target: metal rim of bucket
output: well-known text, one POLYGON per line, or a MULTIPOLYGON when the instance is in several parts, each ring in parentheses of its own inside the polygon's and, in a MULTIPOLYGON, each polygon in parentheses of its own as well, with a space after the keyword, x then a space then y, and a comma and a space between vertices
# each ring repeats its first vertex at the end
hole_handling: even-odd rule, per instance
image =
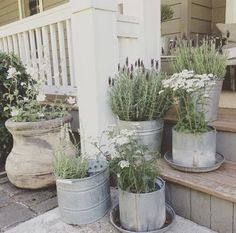
POLYGON ((225 159, 223 155, 217 152, 216 153, 216 158, 215 162, 212 166, 204 167, 187 167, 187 166, 180 163, 175 162, 172 158, 172 153, 173 152, 169 151, 165 153, 164 158, 167 163, 172 167, 178 170, 186 172, 197 173, 201 173, 213 171, 218 169, 223 163, 225 159))
POLYGON ((66 183, 74 183, 78 181, 85 181, 95 178, 97 176, 98 176, 103 173, 108 169, 108 163, 107 163, 103 170, 102 170, 87 177, 76 179, 65 179, 57 178, 57 182, 66 183))
MULTIPOLYGON (((156 182, 155 183, 159 186, 160 186, 158 182, 159 181, 160 181, 162 186, 158 189, 152 192, 153 193, 157 193, 162 191, 163 187, 164 185, 165 187, 165 182, 161 177, 157 177, 159 178, 156 178, 156 182)), ((130 194, 136 195, 138 195, 145 196, 150 194, 150 192, 146 193, 132 193, 130 194)), ((131 193, 129 192, 121 189, 119 190, 125 193, 129 194, 131 193)))
MULTIPOLYGON (((170 229, 175 223, 176 219, 176 215, 175 212, 171 206, 166 203, 166 216, 171 220, 169 224, 169 221, 168 223, 166 218, 166 222, 163 227, 161 229, 153 230, 155 231, 141 232, 138 233, 163 233, 170 229)), ((123 233, 137 233, 133 231, 129 231, 122 228, 120 224, 119 226, 117 222, 120 221, 119 218, 119 204, 118 204, 112 208, 110 212, 110 221, 113 226, 118 230, 123 233)))

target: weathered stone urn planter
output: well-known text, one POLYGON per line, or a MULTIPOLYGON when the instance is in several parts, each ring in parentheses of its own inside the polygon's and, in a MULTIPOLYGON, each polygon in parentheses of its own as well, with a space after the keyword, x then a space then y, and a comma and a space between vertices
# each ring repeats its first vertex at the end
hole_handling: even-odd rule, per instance
POLYGON ((72 121, 72 116, 67 116, 67 117, 44 121, 34 122, 15 122, 11 119, 7 120, 5 124, 7 128, 13 136, 13 148, 6 161, 6 169, 7 175, 11 183, 20 188, 35 189, 43 188, 55 184, 55 179, 52 172, 53 168, 52 165, 54 152, 65 144, 64 148, 67 152, 68 155, 74 155, 75 151, 73 146, 69 139, 69 131, 62 126, 72 121))

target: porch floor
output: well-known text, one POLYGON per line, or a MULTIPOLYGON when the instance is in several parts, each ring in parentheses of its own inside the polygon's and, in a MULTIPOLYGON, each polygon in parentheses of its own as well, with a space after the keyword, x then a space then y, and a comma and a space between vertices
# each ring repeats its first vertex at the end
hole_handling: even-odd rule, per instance
MULTIPOLYGON (((99 221, 93 224, 82 226, 74 226, 66 224, 61 221, 59 217, 58 208, 49 211, 39 216, 20 224, 13 228, 9 229, 6 233, 50 233, 81 233, 118 233, 118 231, 112 227, 109 221, 109 215, 107 215, 99 221)), ((201 226, 181 217, 177 216, 176 223, 167 233, 215 233, 213 231, 201 226)), ((112 188, 112 196, 113 206, 117 201, 117 192, 112 188)))

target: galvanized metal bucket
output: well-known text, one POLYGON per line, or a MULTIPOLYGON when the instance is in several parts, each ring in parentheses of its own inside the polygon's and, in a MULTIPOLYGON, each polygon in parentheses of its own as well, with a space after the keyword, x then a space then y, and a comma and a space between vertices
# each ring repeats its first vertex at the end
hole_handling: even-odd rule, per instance
POLYGON ((198 134, 189 133, 177 132, 173 127, 172 132, 172 151, 173 161, 182 165, 190 167, 206 167, 211 166, 215 163, 216 147, 216 131, 213 127, 211 131, 203 133, 196 133, 198 134))
POLYGON ((125 129, 129 130, 133 130, 135 131, 135 135, 140 144, 148 147, 149 151, 154 152, 160 151, 162 142, 163 127, 164 125, 162 118, 158 120, 146 121, 126 121, 118 120, 118 126, 119 130, 125 129))
POLYGON ((165 182, 161 178, 157 178, 157 186, 160 188, 156 191, 148 193, 142 193, 140 194, 127 192, 119 189, 119 198, 120 222, 123 228, 130 231, 139 232, 144 232, 153 231, 159 229, 164 225, 166 218, 165 195, 165 182))
MULTIPOLYGON (((215 85, 206 87, 203 94, 206 96, 207 96, 206 101, 206 102, 203 106, 203 111, 205 115, 205 118, 206 122, 211 122, 217 120, 218 110, 219 103, 220 97, 223 81, 215 81, 215 80, 211 82, 215 82, 215 85)), ((200 111, 202 107, 199 106, 198 108, 200 111)))
POLYGON ((69 224, 86 224, 91 223, 96 221, 105 215, 109 209, 111 205, 110 191, 109 180, 109 170, 107 165, 103 170, 99 172, 92 175, 86 178, 78 179, 57 179, 56 183, 57 185, 57 190, 59 209, 61 219, 65 222, 69 224))

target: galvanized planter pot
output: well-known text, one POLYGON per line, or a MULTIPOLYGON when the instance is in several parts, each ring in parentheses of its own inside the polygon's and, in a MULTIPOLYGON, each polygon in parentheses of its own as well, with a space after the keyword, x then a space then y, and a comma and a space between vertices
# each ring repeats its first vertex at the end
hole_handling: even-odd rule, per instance
POLYGON ((102 171, 95 173, 92 172, 90 176, 85 178, 79 179, 57 179, 56 183, 57 185, 57 190, 59 209, 60 214, 61 218, 65 223, 72 224, 78 224, 78 225, 91 223, 96 221, 101 218, 106 214, 109 209, 111 205, 110 191, 109 178, 109 170, 107 164, 102 171))
POLYGON ((69 139, 69 134, 67 130, 61 127, 65 124, 71 122, 72 118, 71 116, 67 116, 67 117, 44 121, 36 122, 15 122, 10 119, 5 122, 7 128, 13 136, 13 147, 11 152, 8 156, 6 162, 6 169, 7 175, 11 183, 20 188, 33 189, 37 189, 47 187, 55 184, 55 178, 53 174, 53 167, 52 165, 54 156, 53 155, 55 151, 61 143, 63 141, 66 145, 66 151, 69 156, 74 156, 75 152, 74 148, 69 139), (61 131, 65 130, 65 132, 61 131))
MULTIPOLYGON (((214 84, 216 85, 206 87, 206 88, 204 91, 204 95, 208 95, 206 102, 207 103, 203 106, 203 110, 205 114, 205 119, 207 122, 211 122, 217 120, 218 110, 219 103, 220 97, 223 81, 211 81, 216 83, 214 84)), ((202 107, 199 107, 199 111, 200 109, 202 107)))
POLYGON ((140 194, 132 193, 121 190, 119 190, 119 201, 120 221, 123 228, 130 231, 137 232, 144 232, 153 231, 161 228, 165 222, 166 218, 165 195, 165 182, 160 178, 157 179, 157 184, 160 188, 158 190, 153 192, 140 194))
POLYGON ((141 145, 145 145, 148 147, 149 151, 153 152, 160 151, 161 147, 162 140, 162 136, 164 124, 162 119, 158 119, 160 120, 144 121, 126 121, 118 120, 118 126, 119 130, 125 129, 129 130, 133 130, 135 131, 135 135, 137 139, 141 145))
POLYGON ((193 134, 189 133, 177 132, 173 127, 172 132, 172 151, 173 161, 182 165, 190 167, 206 167, 211 166, 215 163, 216 149, 216 131, 213 127, 211 131, 203 133, 193 134))

